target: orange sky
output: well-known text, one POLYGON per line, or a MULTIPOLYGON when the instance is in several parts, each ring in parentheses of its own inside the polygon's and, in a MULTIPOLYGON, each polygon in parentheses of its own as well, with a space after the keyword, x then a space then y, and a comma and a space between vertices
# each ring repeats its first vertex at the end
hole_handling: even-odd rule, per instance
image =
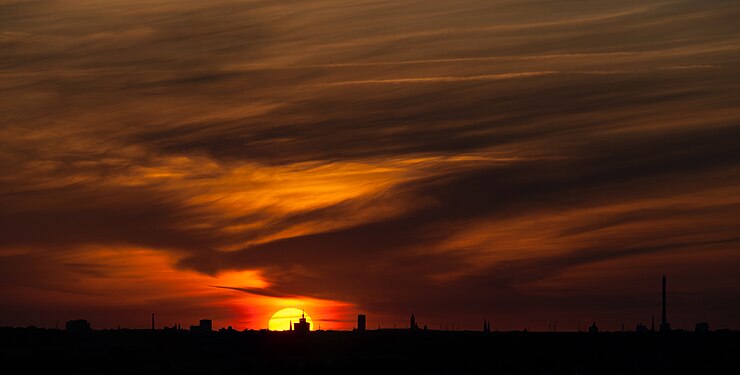
POLYGON ((69 319, 88 318, 94 327, 147 327, 154 311, 159 325, 190 324, 211 317, 216 327, 265 328, 272 313, 284 307, 304 308, 323 329, 352 329, 357 313, 368 313, 368 327, 406 325, 410 313, 432 328, 454 323, 475 330, 487 318, 495 329, 545 329, 554 320, 565 330, 596 319, 607 329, 647 322, 657 312, 660 275, 669 275, 671 321, 677 328, 708 320, 715 327, 740 328, 740 251, 740 106, 740 4, 724 0, 612 1, 531 1, 527 0, 291 1, 222 0, 208 1, 9 1, 0 1, 0 293, 0 325, 52 326, 69 319))

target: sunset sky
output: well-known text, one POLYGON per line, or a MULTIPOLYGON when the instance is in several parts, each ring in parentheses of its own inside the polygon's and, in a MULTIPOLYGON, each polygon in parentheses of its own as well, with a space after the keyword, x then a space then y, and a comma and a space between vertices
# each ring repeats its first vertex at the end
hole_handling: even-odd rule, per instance
POLYGON ((54 326, 70 319, 86 318, 94 328, 149 327, 151 313, 157 313, 157 325, 194 324, 201 318, 214 319, 214 327, 267 328, 270 315, 285 307, 304 309, 324 329, 352 329, 358 312, 368 314, 368 328, 406 326, 412 311, 421 325, 480 329, 485 318, 494 330, 546 330, 553 321, 561 331, 584 328, 593 321, 611 331, 659 319, 660 276, 668 275, 670 324, 680 329, 707 320, 713 328, 740 328, 740 4, 737 0, 395 0, 38 0, 0 0, 0 326, 54 326))

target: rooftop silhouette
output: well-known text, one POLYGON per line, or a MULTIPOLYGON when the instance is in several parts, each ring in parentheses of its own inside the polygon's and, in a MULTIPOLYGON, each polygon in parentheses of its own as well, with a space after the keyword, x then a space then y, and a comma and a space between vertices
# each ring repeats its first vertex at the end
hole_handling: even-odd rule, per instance
POLYGON ((438 329, 421 329, 414 313, 410 315, 408 328, 367 330, 367 314, 357 314, 357 327, 352 331, 312 331, 304 312, 296 323, 290 322, 290 333, 264 330, 236 330, 230 326, 213 331, 213 320, 202 319, 188 330, 181 330, 179 325, 157 329, 153 313, 150 329, 93 330, 89 321, 81 319, 67 321, 65 330, 29 328, 0 328, 0 349, 8 368, 20 366, 29 372, 57 371, 56 363, 66 363, 64 370, 79 373, 131 372, 146 373, 168 366, 181 372, 279 371, 309 372, 320 367, 322 372, 399 373, 460 373, 503 372, 531 374, 556 373, 707 373, 736 363, 730 361, 740 348, 740 331, 712 330, 707 322, 697 322, 693 330, 671 329, 667 321, 667 280, 663 275, 661 293, 661 329, 656 333, 653 317, 652 329, 639 322, 634 330, 604 331, 593 320, 587 332, 557 332, 553 323, 547 332, 523 331, 491 332, 491 322, 484 318, 482 330, 438 329), (44 361, 30 361, 42 348, 45 354, 44 361), (83 361, 63 362, 70 357, 87 359, 83 361), (353 364, 364 364, 359 368, 353 364))

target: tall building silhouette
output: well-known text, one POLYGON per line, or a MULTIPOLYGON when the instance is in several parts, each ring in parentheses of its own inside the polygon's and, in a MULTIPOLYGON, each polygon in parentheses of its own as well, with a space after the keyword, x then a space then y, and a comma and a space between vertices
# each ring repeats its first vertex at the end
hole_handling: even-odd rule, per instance
POLYGON ((661 318, 660 331, 665 332, 670 331, 670 325, 667 321, 667 313, 666 309, 667 299, 667 283, 666 276, 662 276, 662 295, 661 314, 661 318))
POLYGON ((208 319, 203 319, 199 322, 202 330, 207 331, 212 331, 212 320, 208 319))
POLYGON ((303 313, 298 323, 294 323, 292 329, 293 327, 293 331, 303 333, 308 333, 310 330, 310 323, 308 323, 305 317, 305 313, 303 313))
POLYGON ((358 317, 357 327, 357 331, 362 332, 364 332, 366 329, 366 315, 363 314, 359 314, 358 317))
POLYGON ((202 333, 211 332, 212 330, 212 320, 208 319, 201 319, 198 326, 190 326, 190 331, 193 332, 198 333, 202 333))
POLYGON ((411 330, 415 330, 418 329, 418 324, 416 323, 416 319, 413 313, 412 314, 410 318, 410 328, 411 330))

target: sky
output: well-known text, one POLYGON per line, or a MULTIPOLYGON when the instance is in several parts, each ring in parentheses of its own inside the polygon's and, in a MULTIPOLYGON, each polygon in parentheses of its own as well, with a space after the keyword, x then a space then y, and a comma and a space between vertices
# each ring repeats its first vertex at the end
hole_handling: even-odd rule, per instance
POLYGON ((690 328, 704 320, 714 328, 740 329, 740 23, 740 3, 734 0, 535 0, 211 0, 0 0, 0 326, 55 326, 69 319, 86 318, 94 328, 148 327, 153 312, 159 325, 194 324, 201 318, 214 319, 214 327, 265 328, 274 312, 289 307, 305 310, 322 329, 352 329, 359 313, 367 314, 368 328, 406 326, 412 312, 421 326, 481 329, 485 318, 494 330, 576 330, 596 322, 602 329, 615 330, 660 318, 660 276, 668 276, 668 318, 673 327, 690 328))

